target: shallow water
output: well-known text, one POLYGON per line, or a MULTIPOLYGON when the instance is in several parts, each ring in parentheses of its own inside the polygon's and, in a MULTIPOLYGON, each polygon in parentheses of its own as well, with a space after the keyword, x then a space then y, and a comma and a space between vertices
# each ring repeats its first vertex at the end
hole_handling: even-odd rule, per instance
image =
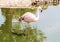
MULTIPOLYGON (((48 39, 44 42, 60 42, 60 5, 56 6, 49 6, 45 11, 44 9, 40 16, 39 21, 33 23, 29 23, 32 24, 30 25, 36 27, 41 30, 46 34, 47 38, 48 39)), ((9 26, 10 28, 12 23, 13 26, 13 28, 14 28, 18 27, 17 31, 19 28, 19 23, 16 19, 12 18, 14 20, 12 22, 9 20, 10 21, 9 23, 1 13, 1 10, 0 13, 0 28, 2 24, 4 24, 5 19, 7 22, 7 24, 9 24, 7 27, 9 26), (17 24, 17 25, 16 26, 16 24, 17 24)), ((9 18, 9 16, 7 17, 9 18)), ((24 25, 23 23, 22 25, 24 25)), ((16 41, 15 40, 15 42, 16 42, 16 41)))
POLYGON ((45 32, 45 33, 47 36, 47 40, 44 42, 60 42, 60 5, 56 6, 50 6, 45 10, 43 12, 41 16, 40 17, 39 21, 33 24, 36 24, 38 28, 39 29, 40 29, 45 32))

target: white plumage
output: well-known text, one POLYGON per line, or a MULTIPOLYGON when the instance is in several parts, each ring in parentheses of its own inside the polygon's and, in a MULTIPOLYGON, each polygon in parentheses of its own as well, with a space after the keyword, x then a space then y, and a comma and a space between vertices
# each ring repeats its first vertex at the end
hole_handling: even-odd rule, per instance
POLYGON ((20 18, 19 16, 19 21, 23 21, 22 20, 29 23, 31 22, 35 22, 39 20, 39 15, 42 8, 40 7, 38 7, 36 13, 37 14, 30 13, 32 12, 28 12, 24 13, 20 18))

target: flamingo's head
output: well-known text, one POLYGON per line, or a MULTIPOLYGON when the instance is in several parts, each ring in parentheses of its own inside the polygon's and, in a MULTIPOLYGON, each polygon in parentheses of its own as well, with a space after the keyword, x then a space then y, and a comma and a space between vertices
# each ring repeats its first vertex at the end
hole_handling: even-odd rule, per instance
POLYGON ((40 7, 37 8, 41 10, 41 13, 43 11, 42 7, 38 6, 40 7))
POLYGON ((22 21, 22 17, 20 17, 19 16, 18 21, 22 21))

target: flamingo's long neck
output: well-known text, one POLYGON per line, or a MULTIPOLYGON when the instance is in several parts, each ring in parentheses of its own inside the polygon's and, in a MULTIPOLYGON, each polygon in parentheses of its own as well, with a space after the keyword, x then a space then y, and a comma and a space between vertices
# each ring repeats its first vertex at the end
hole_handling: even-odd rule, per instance
POLYGON ((36 13, 36 20, 40 19, 39 18, 40 11, 39 8, 37 8, 36 13))

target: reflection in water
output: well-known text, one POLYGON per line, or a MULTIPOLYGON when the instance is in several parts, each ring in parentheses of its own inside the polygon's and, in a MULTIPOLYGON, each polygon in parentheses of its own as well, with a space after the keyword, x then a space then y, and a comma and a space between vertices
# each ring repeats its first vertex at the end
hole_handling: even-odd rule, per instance
MULTIPOLYGON (((5 16, 6 19, 5 21, 4 24, 1 24, 1 26, 0 26, 0 40, 1 42, 43 42, 46 37, 45 34, 40 30, 37 29, 37 27, 31 27, 26 25, 25 27, 24 30, 21 30, 21 27, 20 27, 21 24, 18 21, 17 22, 15 20, 12 22, 13 19, 17 19, 18 18, 18 16, 21 16, 21 15, 26 12, 29 11, 29 12, 34 12, 34 10, 28 9, 25 8, 25 9, 9 9, 9 8, 2 8, 2 14, 0 14, 0 16, 2 16, 2 14, 5 16), (9 11, 7 12, 7 11, 9 11), (33 29, 32 29, 33 28, 33 29), (25 31, 24 31, 25 30, 25 31)), ((44 9, 47 9, 49 5, 50 6, 50 5, 58 5, 58 3, 59 1, 56 1, 54 0, 54 2, 52 1, 50 2, 50 1, 48 2, 48 1, 44 1, 45 3, 43 5, 41 5, 44 11, 44 9)), ((4 21, 4 19, 2 19, 2 17, 0 17, 1 18, 0 20, 0 22, 3 20, 4 21), (2 20, 1 20, 2 19, 2 20)), ((40 23, 38 23, 39 25, 40 23)), ((40 27, 39 27, 40 28, 40 27)))
MULTIPOLYGON (((3 25, 1 26, 1 29, 5 30, 5 31, 10 32, 10 30, 12 28, 12 16, 13 16, 13 14, 9 13, 9 10, 8 13, 7 12, 5 13, 4 12, 2 14, 4 14, 6 19, 3 25)), ((7 11, 7 10, 6 10, 7 11)))
POLYGON ((29 42, 43 42, 43 39, 47 38, 45 37, 44 33, 41 31, 40 30, 37 31, 37 29, 35 27, 31 27, 26 25, 25 28, 23 30, 21 30, 18 28, 19 24, 15 23, 15 26, 13 26, 15 29, 13 29, 14 31, 13 34, 18 35, 18 36, 26 36, 27 41, 26 42, 29 41, 29 42), (37 38, 38 38, 38 41, 37 38), (24 30, 26 30, 24 31, 24 30), (17 25, 16 24, 17 24, 17 25), (18 28, 18 29, 17 28, 18 28), (33 28, 33 29, 32 28, 33 28))
POLYGON ((2 14, 1 9, 0 10, 0 25, 4 23, 5 22, 5 18, 2 14))
MULTIPOLYGON (((12 21, 14 17, 12 16, 16 15, 15 16, 17 15, 13 13, 15 12, 11 9, 8 8, 4 9, 6 8, 2 8, 2 13, 5 17, 6 19, 4 23, 4 25, 3 23, 0 27, 0 41, 3 42, 43 42, 46 37, 44 33, 40 30, 39 30, 34 27, 32 27, 25 25, 25 27, 22 31, 20 25, 21 24, 17 21, 16 23, 16 21, 12 21), (7 11, 8 11, 8 12, 7 13, 7 11), (33 29, 32 30, 32 28, 33 28, 33 29)), ((17 10, 15 9, 14 9, 15 11, 17 10)), ((18 13, 18 15, 19 15, 19 14, 18 13)))
POLYGON ((38 0, 38 2, 35 2, 31 4, 36 7, 39 6, 41 6, 43 10, 45 10, 49 7, 47 6, 55 6, 59 5, 60 1, 60 0, 43 0, 42 2, 38 0))

